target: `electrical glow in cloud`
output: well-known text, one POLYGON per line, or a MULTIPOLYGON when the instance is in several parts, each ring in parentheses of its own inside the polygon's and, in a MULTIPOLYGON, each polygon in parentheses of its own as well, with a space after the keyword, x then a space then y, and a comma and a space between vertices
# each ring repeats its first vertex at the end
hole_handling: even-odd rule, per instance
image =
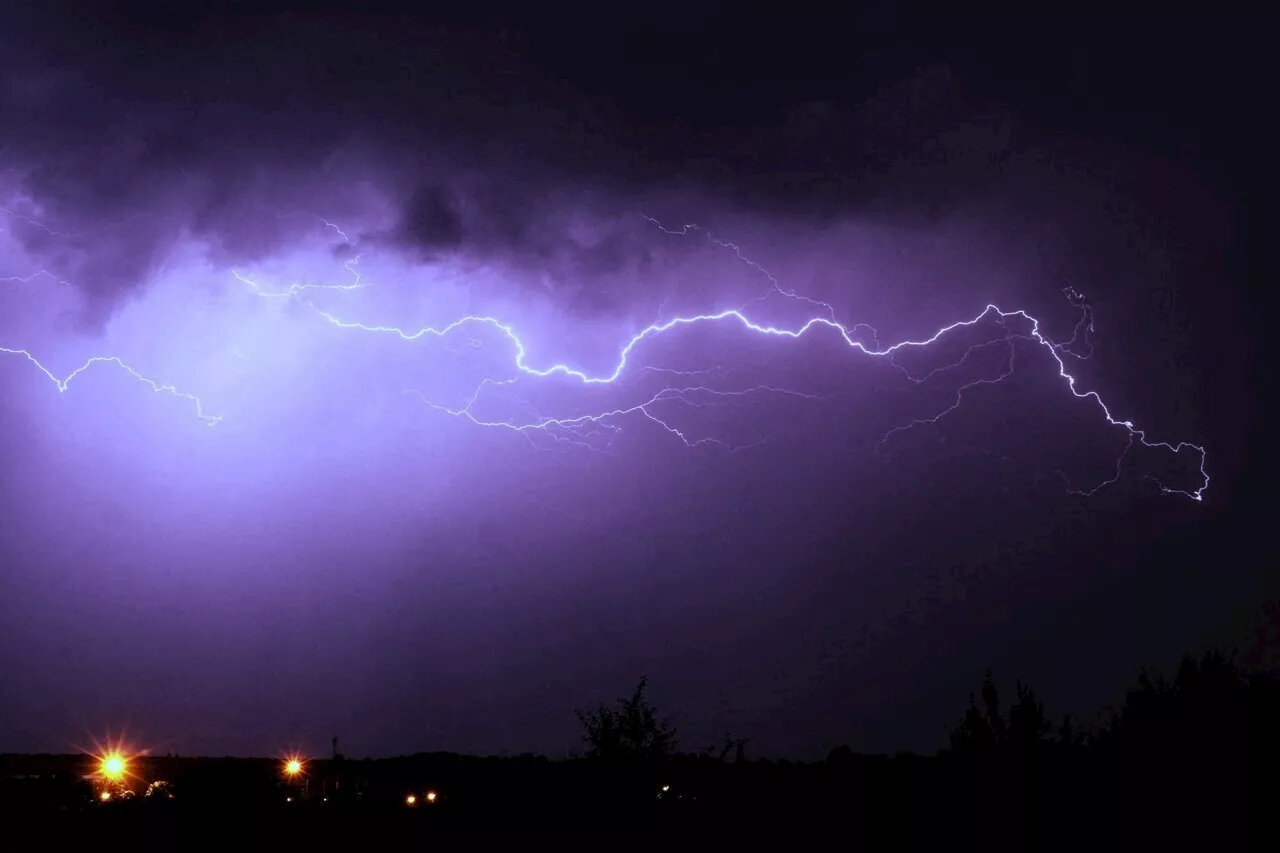
MULTIPOLYGON (((292 284, 282 289, 261 285, 257 276, 233 269, 230 274, 236 284, 261 299, 304 305, 320 323, 316 326, 412 341, 466 334, 471 348, 483 346, 474 334, 492 334, 509 354, 504 375, 482 377, 458 405, 447 405, 416 389, 405 389, 436 410, 482 427, 510 430, 532 439, 535 434, 593 449, 599 437, 614 434, 627 419, 641 419, 655 425, 691 447, 713 443, 735 450, 743 448, 715 437, 695 438, 658 411, 660 404, 677 402, 693 408, 768 394, 820 400, 825 397, 767 383, 739 389, 716 388, 709 378, 719 370, 679 370, 642 364, 644 347, 681 329, 730 326, 760 336, 792 340, 826 333, 867 357, 884 360, 917 386, 964 363, 972 356, 990 347, 1004 347, 1008 357, 999 373, 960 383, 949 404, 928 416, 912 418, 886 431, 879 442, 881 446, 896 434, 943 418, 963 405, 967 392, 979 386, 998 384, 1013 374, 1018 344, 1042 349, 1052 357, 1057 374, 1046 379, 1060 383, 1070 394, 1095 406, 1104 422, 1125 431, 1128 438, 1116 462, 1115 475, 1088 488, 1069 487, 1073 493, 1088 495, 1117 481, 1126 455, 1137 444, 1176 455, 1193 454, 1203 480, 1198 487, 1181 489, 1159 484, 1161 491, 1200 500, 1209 484, 1203 447, 1186 442, 1153 441, 1130 421, 1115 416, 1096 391, 1081 390, 1067 367, 1067 358, 1085 358, 1074 350, 1093 330, 1092 313, 1081 295, 1068 288, 1067 296, 1082 314, 1071 339, 1061 343, 1048 339, 1036 318, 1022 310, 1005 310, 991 303, 971 317, 945 325, 927 337, 882 345, 874 328, 863 324, 847 326, 838 322, 832 305, 784 289, 769 271, 743 255, 736 244, 719 241, 692 225, 672 231, 649 219, 663 233, 676 239, 698 233, 768 278, 770 291, 733 308, 669 317, 643 327, 621 342, 611 368, 593 373, 566 362, 539 362, 515 326, 490 313, 461 313, 449 323, 415 328, 347 320, 341 312, 315 303, 325 293, 349 295, 370 287, 359 271, 360 256, 349 257, 343 265, 351 280, 344 284, 292 284), (484 396, 500 388, 513 389, 520 381, 548 383, 552 380, 579 386, 586 410, 572 415, 531 412, 523 417, 482 416, 476 408, 484 396), (1000 330, 994 339, 971 345, 957 361, 915 374, 896 360, 906 352, 925 350, 980 323, 992 323, 1000 330), (591 405, 592 388, 621 385, 627 377, 642 373, 671 376, 682 381, 640 394, 621 405, 591 405), (770 298, 781 298, 805 307, 809 319, 790 325, 758 320, 756 305, 770 298)), ((200 397, 154 378, 115 356, 94 356, 61 378, 26 348, 0 346, 0 353, 24 358, 64 393, 91 368, 119 368, 154 391, 182 399, 193 407, 196 417, 209 426, 218 424, 223 416, 209 413, 200 397)), ((317 217, 324 228, 351 245, 350 237, 337 225, 317 217)), ((42 270, 28 275, 8 277, 7 282, 28 282, 47 274, 42 270)))

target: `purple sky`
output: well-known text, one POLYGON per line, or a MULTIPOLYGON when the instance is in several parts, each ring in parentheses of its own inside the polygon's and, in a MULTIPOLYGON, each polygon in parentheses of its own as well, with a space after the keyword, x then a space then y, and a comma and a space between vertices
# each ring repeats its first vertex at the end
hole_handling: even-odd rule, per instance
MULTIPOLYGON (((1228 178, 1203 167, 1209 143, 1182 127, 1139 133, 1044 105, 947 52, 874 51, 878 32, 927 33, 877 7, 850 21, 853 59, 812 65, 810 84, 764 77, 715 88, 692 46, 717 43, 731 69, 766 32, 695 9, 659 38, 576 17, 587 43, 567 51, 563 28, 506 15, 483 21, 405 22, 383 3, 358 13, 218 12, 202 5, 160 21, 121 3, 78 19, 55 3, 0 25, 0 684, 0 750, 60 750, 123 728, 138 745, 190 754, 323 750, 334 733, 356 756, 431 750, 568 753, 577 741, 573 708, 625 693, 643 673, 693 749, 735 735, 761 754, 815 757, 844 742, 862 750, 936 749, 986 666, 1033 681, 1056 710, 1093 714, 1137 672, 1238 630, 1258 603, 1257 577, 1206 563, 1230 528, 1249 452, 1248 320, 1235 279, 1240 203, 1228 178), (1207 489, 1197 448, 1144 447, 1059 376, 1060 365, 1151 441, 1204 446, 1207 489), (679 75, 652 59, 663 50, 680 58, 693 88, 663 100, 679 75), (724 320, 670 321, 732 311, 724 320), (630 78, 654 67, 648 89, 630 78)), ((1063 61, 1082 92, 1115 87, 1125 78, 1103 46, 1063 61)))

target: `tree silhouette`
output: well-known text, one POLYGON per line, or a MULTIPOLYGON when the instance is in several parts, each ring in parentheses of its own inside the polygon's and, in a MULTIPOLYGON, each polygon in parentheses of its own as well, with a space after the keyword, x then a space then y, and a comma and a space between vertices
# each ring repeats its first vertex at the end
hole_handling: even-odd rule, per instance
POLYGON ((1018 701, 1010 708, 1007 732, 1008 743, 1016 748, 1033 749, 1048 739, 1053 727, 1045 711, 1043 703, 1036 698, 1032 689, 1019 681, 1016 686, 1018 701))
POLYGON ((1058 731, 1057 744, 1064 749, 1074 750, 1083 747, 1086 742, 1086 734, 1075 725, 1072 714, 1064 715, 1063 721, 1058 731))
POLYGON ((654 708, 645 696, 648 680, 642 677, 630 698, 620 698, 612 709, 601 702, 597 710, 577 710, 577 716, 584 729, 583 737, 589 748, 589 757, 612 761, 653 760, 673 755, 677 743, 675 729, 666 722, 659 719, 654 708))
POLYGON ((1234 663, 1217 651, 1208 651, 1199 659, 1187 655, 1182 661, 1172 682, 1161 676, 1154 679, 1146 672, 1140 673, 1138 686, 1129 690, 1123 707, 1112 718, 1103 735, 1103 740, 1118 748, 1136 750, 1177 748, 1182 751, 1195 746, 1218 747, 1216 741, 1239 734, 1237 722, 1245 717, 1246 685, 1234 663))
POLYGON ((952 749, 959 753, 983 753, 992 751, 1003 738, 1004 722, 1000 715, 998 693, 994 685, 991 670, 986 671, 981 692, 985 711, 979 707, 975 696, 971 692, 969 706, 960 723, 952 732, 950 737, 952 749))
POLYGON ((1237 846, 1224 840, 1247 830, 1247 824, 1230 817, 1249 801, 1250 763, 1262 753, 1251 722, 1263 722, 1250 714, 1249 705, 1254 700, 1253 687, 1245 682, 1234 663, 1216 650, 1199 657, 1184 657, 1172 680, 1142 672, 1137 686, 1129 690, 1123 705, 1096 738, 1097 757, 1107 774, 1098 780, 1104 800, 1147 813, 1160 811, 1174 817, 1162 830, 1162 840, 1184 844, 1195 838, 1222 850, 1237 846))
MULTIPOLYGON (((1007 717, 1001 711, 998 691, 994 683, 992 674, 989 669, 985 674, 981 692, 983 707, 979 707, 976 697, 971 693, 969 707, 950 737, 952 749, 958 753, 976 754, 1012 750, 1027 752, 1033 751, 1049 741, 1053 726, 1042 702, 1037 699, 1032 689, 1019 681, 1016 685, 1017 700, 1009 709, 1007 717)), ((1063 723, 1058 738, 1064 742, 1075 742, 1078 738, 1068 716, 1063 723)))

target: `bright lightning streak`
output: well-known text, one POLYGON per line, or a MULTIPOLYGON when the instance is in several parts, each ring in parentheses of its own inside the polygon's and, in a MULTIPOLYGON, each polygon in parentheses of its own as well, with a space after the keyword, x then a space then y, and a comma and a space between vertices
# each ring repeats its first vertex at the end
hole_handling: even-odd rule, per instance
MULTIPOLYGON (((881 447, 894 434, 938 421, 961 406, 966 392, 981 385, 994 385, 1013 375, 1015 360, 1014 340, 1026 340, 1047 350, 1057 367, 1057 374, 1075 398, 1094 402, 1108 424, 1126 429, 1129 441, 1118 459, 1115 476, 1089 489, 1068 488, 1073 494, 1090 495, 1120 479, 1120 465, 1136 441, 1149 448, 1196 454, 1203 484, 1193 490, 1175 489, 1156 482, 1162 493, 1182 495, 1200 501, 1209 484, 1203 447, 1187 442, 1152 441, 1129 420, 1116 417, 1097 392, 1079 390, 1076 378, 1067 371, 1064 355, 1086 358, 1072 349, 1083 336, 1086 347, 1093 328, 1092 312, 1080 294, 1070 287, 1064 293, 1082 312, 1070 341, 1056 344, 1041 332, 1039 320, 1023 310, 1004 310, 990 302, 974 317, 943 326, 926 338, 880 346, 875 330, 863 323, 850 327, 837 322, 831 305, 784 289, 766 268, 744 256, 738 246, 707 235, 709 241, 766 275, 773 292, 823 308, 823 313, 792 329, 759 323, 749 318, 746 307, 765 298, 760 296, 740 308, 671 318, 642 328, 625 343, 612 370, 596 376, 561 362, 540 367, 529 364, 527 348, 513 327, 492 316, 467 315, 443 326, 407 331, 395 326, 347 322, 309 302, 308 306, 332 325, 340 328, 395 335, 408 342, 428 337, 442 338, 466 326, 491 326, 508 339, 514 349, 513 366, 520 373, 540 379, 560 375, 588 385, 612 385, 623 375, 637 346, 679 327, 729 322, 761 335, 798 339, 816 329, 832 330, 851 348, 871 357, 884 358, 917 383, 963 362, 978 349, 1002 342, 1009 347, 1008 367, 999 376, 972 381, 959 388, 951 405, 930 418, 919 418, 888 431, 880 442, 881 447), (1021 321, 1030 327, 1025 334, 1008 333, 1000 339, 971 347, 960 361, 916 378, 894 361, 894 356, 908 349, 930 347, 952 332, 992 319, 1007 329, 1009 321, 1021 321), (855 335, 859 329, 869 329, 874 345, 870 347, 855 335)), ((484 380, 464 406, 455 409, 424 400, 435 409, 467 419, 480 426, 505 428, 520 432, 560 430, 573 434, 585 427, 609 427, 609 422, 626 415, 641 414, 693 447, 706 442, 721 443, 713 439, 689 440, 683 432, 653 414, 650 407, 662 400, 679 399, 694 390, 723 394, 706 388, 666 388, 640 404, 569 418, 539 417, 523 423, 482 420, 471 412, 483 389, 506 383, 484 380)), ((668 229, 649 217, 644 217, 668 235, 681 236, 701 229, 691 224, 677 230, 668 229)))
MULTIPOLYGON (((166 394, 186 400, 193 404, 198 419, 210 427, 222 420, 221 416, 207 414, 199 397, 179 390, 173 385, 161 382, 145 375, 116 356, 93 356, 64 377, 59 378, 32 353, 28 350, 0 346, 0 354, 23 357, 53 383, 60 393, 66 393, 71 382, 94 365, 113 365, 150 388, 153 392, 166 394)), ((26 215, 0 206, 0 211, 11 219, 41 229, 51 236, 66 238, 74 238, 81 235, 58 231, 26 215)), ((61 279, 43 268, 24 276, 10 276, 0 277, 0 282, 27 284, 41 277, 49 279, 59 285, 71 285, 68 281, 61 279)))
POLYGON ((62 394, 68 390, 70 383, 91 367, 98 364, 111 364, 122 370, 157 393, 163 393, 189 401, 194 405, 197 418, 209 426, 214 426, 223 419, 220 415, 207 414, 199 397, 179 390, 173 385, 165 384, 144 375, 117 357, 98 356, 90 358, 65 377, 59 378, 30 352, 24 349, 13 349, 0 346, 0 353, 22 357, 32 364, 51 381, 62 394))
MULTIPOLYGON (((928 347, 955 330, 973 326, 985 319, 995 317, 1002 321, 1020 318, 1031 325, 1029 334, 1009 336, 1028 339, 1045 348, 1057 364, 1059 377, 1075 397, 1094 401, 1109 424, 1125 428, 1131 438, 1148 447, 1168 450, 1177 454, 1189 449, 1200 457, 1199 469, 1204 478, 1202 486, 1190 491, 1160 486, 1162 493, 1183 495, 1200 501, 1210 481, 1204 467, 1205 452, 1202 447, 1186 442, 1173 443, 1147 440, 1146 433, 1129 421, 1116 418, 1096 391, 1079 391, 1076 378, 1067 372, 1060 346, 1042 335, 1038 320, 1022 310, 1005 311, 990 303, 975 317, 944 326, 926 339, 903 341, 884 348, 870 347, 855 338, 851 329, 831 319, 816 316, 794 330, 754 322, 740 309, 678 317, 645 327, 625 344, 612 371, 596 377, 561 362, 536 368, 528 363, 526 348, 514 329, 493 317, 473 315, 464 317, 440 328, 429 327, 410 332, 395 327, 343 321, 311 304, 312 308, 335 327, 393 334, 410 342, 427 336, 442 337, 466 325, 487 325, 499 330, 514 346, 514 368, 533 377, 567 376, 588 385, 606 385, 616 382, 624 371, 633 352, 641 343, 678 327, 720 322, 735 322, 754 333, 796 339, 817 328, 827 328, 837 333, 848 346, 872 357, 890 357, 907 348, 928 347)), ((648 401, 631 407, 569 419, 548 418, 518 426, 507 423, 479 421, 470 414, 470 404, 462 409, 452 410, 438 405, 434 407, 451 414, 464 416, 481 426, 500 426, 522 431, 555 427, 575 427, 638 412, 656 421, 645 407, 660 399, 661 394, 648 401)), ((934 423, 960 406, 965 391, 980 385, 998 383, 1012 374, 1012 357, 1009 369, 996 378, 976 380, 961 387, 953 405, 931 418, 919 419, 890 431, 889 435, 927 423, 934 423)), ((1091 494, 1116 480, 1111 479, 1089 490, 1071 490, 1083 494, 1091 494)), ((663 427, 684 438, 679 431, 662 422, 663 427)))
MULTIPOLYGON (((537 366, 531 360, 525 344, 513 326, 493 316, 472 313, 441 326, 407 330, 391 325, 347 321, 307 300, 303 303, 334 327, 396 336, 406 341, 446 337, 455 331, 486 326, 505 336, 512 348, 512 366, 519 375, 542 379, 560 376, 591 387, 616 384, 628 369, 671 373, 687 378, 720 370, 680 371, 632 364, 638 347, 678 328, 732 323, 754 334, 795 340, 815 332, 834 333, 849 347, 869 357, 883 359, 917 384, 960 365, 979 350, 1001 344, 1008 347, 1007 367, 997 376, 974 380, 959 387, 951 404, 932 417, 918 418, 889 430, 881 439, 881 446, 895 434, 938 421, 961 406, 968 391, 980 386, 997 384, 1013 374, 1018 340, 1045 348, 1057 366, 1057 376, 1076 399, 1092 401, 1108 424, 1125 429, 1129 439, 1117 462, 1115 476, 1089 489, 1068 488, 1073 494, 1090 495, 1119 479, 1121 463, 1135 444, 1179 454, 1190 452, 1198 458, 1201 486, 1187 491, 1158 484, 1162 492, 1200 500, 1210 481, 1205 469, 1205 449, 1189 442, 1153 441, 1131 421, 1115 416, 1097 392, 1079 390, 1076 378, 1067 371, 1065 357, 1086 358, 1091 354, 1092 314, 1082 295, 1069 287, 1064 293, 1081 312, 1071 340, 1057 344, 1041 332, 1039 320, 1022 310, 1006 311, 992 302, 971 318, 943 326, 926 338, 882 345, 874 328, 861 323, 849 327, 837 321, 832 305, 785 289, 767 269, 744 255, 736 244, 720 241, 693 224, 672 230, 645 216, 665 234, 679 236, 701 231, 709 242, 765 275, 771 290, 737 308, 667 318, 638 330, 621 348, 612 369, 597 376, 563 362, 537 366), (971 346, 960 360, 917 377, 894 360, 904 351, 930 347, 952 333, 985 321, 993 321, 1006 331, 1000 338, 971 346), (749 308, 775 294, 801 302, 819 311, 809 319, 793 328, 767 324, 751 319, 749 308), (1013 332, 1009 324, 1018 322, 1026 331, 1013 332), (870 344, 858 333, 869 332, 870 344)), ((484 427, 505 428, 527 436, 538 432, 590 448, 589 437, 618 431, 617 420, 629 416, 643 416, 691 447, 707 443, 729 445, 715 438, 693 439, 654 412, 656 404, 675 402, 699 408, 693 397, 728 399, 769 392, 820 400, 817 396, 764 385, 740 391, 715 390, 704 385, 664 388, 642 402, 572 417, 533 416, 522 422, 484 419, 473 411, 483 391, 512 385, 517 378, 483 380, 462 407, 451 407, 436 403, 415 391, 432 408, 484 427)), ((96 356, 60 379, 27 350, 0 347, 0 353, 24 357, 64 392, 83 371, 96 364, 113 364, 158 393, 162 392, 192 402, 198 418, 212 427, 222 416, 206 414, 201 398, 146 376, 116 357, 96 356)), ((311 291, 352 291, 368 288, 357 269, 358 255, 343 263, 353 282, 343 285, 293 284, 283 290, 268 290, 234 269, 231 275, 261 297, 304 300, 311 291)), ((345 230, 317 216, 324 226, 350 242, 345 230)), ((49 229, 19 214, 3 210, 12 217, 49 229)), ((28 281, 46 272, 42 270, 12 281, 28 281)), ((479 340, 469 338, 470 346, 480 347, 479 340)))

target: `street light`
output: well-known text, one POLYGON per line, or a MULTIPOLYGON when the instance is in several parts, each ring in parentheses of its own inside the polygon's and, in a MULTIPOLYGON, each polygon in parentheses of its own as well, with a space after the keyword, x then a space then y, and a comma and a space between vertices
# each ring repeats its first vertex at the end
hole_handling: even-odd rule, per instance
POLYGON ((118 753, 110 753, 102 758, 100 765, 100 771, 103 777, 109 781, 117 782, 123 779, 126 773, 127 767, 127 763, 124 757, 118 753))

